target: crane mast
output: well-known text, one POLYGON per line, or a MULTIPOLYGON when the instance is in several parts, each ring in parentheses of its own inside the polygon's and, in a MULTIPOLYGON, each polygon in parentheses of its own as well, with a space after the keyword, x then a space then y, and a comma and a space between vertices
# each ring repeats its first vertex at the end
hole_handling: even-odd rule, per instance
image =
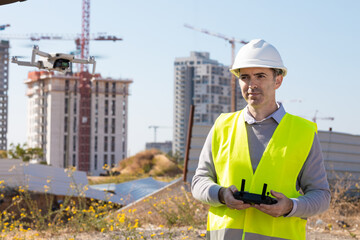
MULTIPOLYGON (((82 5, 82 24, 81 43, 81 58, 83 59, 87 59, 89 56, 89 47, 90 19, 90 0, 83 0, 82 5)), ((87 66, 81 65, 80 70, 80 72, 87 71, 89 71, 88 70, 87 66)))

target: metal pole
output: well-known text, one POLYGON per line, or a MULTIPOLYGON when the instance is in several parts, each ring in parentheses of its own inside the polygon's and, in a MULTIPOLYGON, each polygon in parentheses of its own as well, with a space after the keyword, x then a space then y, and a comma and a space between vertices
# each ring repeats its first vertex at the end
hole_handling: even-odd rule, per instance
POLYGON ((183 179, 184 182, 186 182, 187 172, 188 163, 190 147, 191 143, 192 132, 193 122, 194 107, 195 109, 194 105, 191 105, 190 107, 190 111, 188 124, 187 139, 186 144, 186 148, 184 162, 183 179))
MULTIPOLYGON (((231 76, 231 112, 235 112, 236 110, 236 80, 234 75, 232 73, 231 76)), ((235 63, 234 62, 235 56, 235 45, 234 40, 229 42, 231 45, 232 51, 231 60, 231 64, 235 63)))

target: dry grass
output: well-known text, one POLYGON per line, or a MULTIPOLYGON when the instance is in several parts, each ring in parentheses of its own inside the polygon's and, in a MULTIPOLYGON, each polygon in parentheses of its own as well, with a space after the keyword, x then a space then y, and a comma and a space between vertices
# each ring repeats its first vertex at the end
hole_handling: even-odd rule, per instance
POLYGON ((349 195, 350 189, 359 193, 360 188, 357 182, 347 180, 351 177, 346 175, 331 183, 331 193, 332 197, 329 209, 324 213, 309 219, 308 224, 308 228, 310 232, 320 232, 324 234, 330 234, 341 237, 343 239, 360 239, 360 200, 359 195, 349 195))
MULTIPOLYGON (((36 194, 30 193, 23 188, 9 190, 4 187, 4 183, 0 184, 2 189, 0 199, 4 201, 0 206, 7 202, 6 209, 1 209, 0 222, 0 239, 127 239, 205 239, 206 225, 208 206, 194 199, 187 189, 190 187, 180 182, 132 205, 119 209, 114 205, 104 202, 93 201, 80 198, 62 198, 62 203, 54 208, 60 199, 48 194, 35 198, 36 194)), ((310 218, 308 222, 308 239, 359 239, 360 233, 359 229, 360 221, 360 204, 359 199, 350 199, 345 193, 349 190, 347 185, 339 181, 332 188, 332 202, 329 210, 321 215, 310 218)))

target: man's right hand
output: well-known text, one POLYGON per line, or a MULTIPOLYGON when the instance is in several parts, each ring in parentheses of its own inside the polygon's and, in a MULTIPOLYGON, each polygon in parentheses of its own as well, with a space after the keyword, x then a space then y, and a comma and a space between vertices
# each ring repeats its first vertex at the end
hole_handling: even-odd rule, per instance
POLYGON ((251 205, 243 202, 243 201, 235 199, 233 195, 233 193, 237 192, 239 190, 233 185, 227 188, 222 187, 219 191, 218 195, 219 199, 219 201, 223 203, 228 207, 231 209, 243 210, 244 209, 251 207, 251 205))

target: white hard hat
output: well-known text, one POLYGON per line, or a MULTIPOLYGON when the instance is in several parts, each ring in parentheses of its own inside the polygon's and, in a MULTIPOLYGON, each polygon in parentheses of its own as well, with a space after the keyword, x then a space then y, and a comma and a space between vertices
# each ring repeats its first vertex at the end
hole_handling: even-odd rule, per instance
POLYGON ((230 71, 237 77, 239 77, 239 73, 241 68, 261 67, 268 68, 282 69, 282 75, 286 76, 287 72, 287 68, 284 66, 280 55, 276 48, 262 39, 254 39, 240 49, 236 57, 233 65, 230 71))

